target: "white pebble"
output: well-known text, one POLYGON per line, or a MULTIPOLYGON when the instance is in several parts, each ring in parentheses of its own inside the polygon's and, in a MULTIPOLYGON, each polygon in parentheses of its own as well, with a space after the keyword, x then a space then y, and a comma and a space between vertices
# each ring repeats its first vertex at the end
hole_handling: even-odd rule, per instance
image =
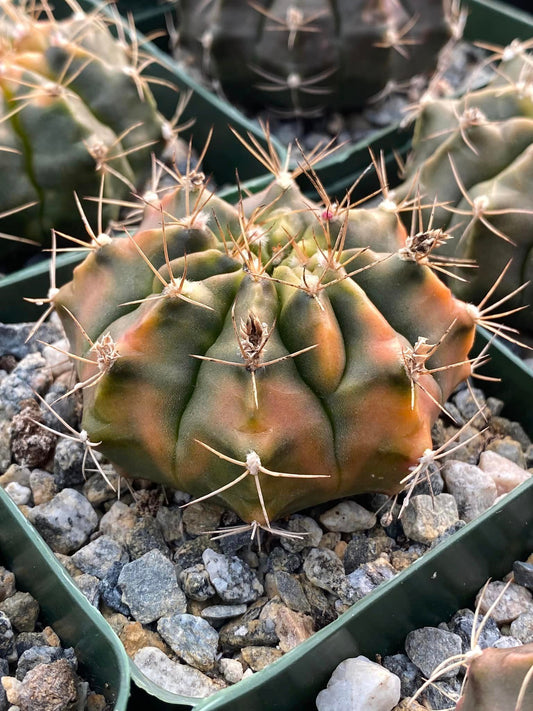
POLYGON ((316 704, 318 711, 391 711, 400 701, 400 678, 378 664, 369 660, 363 656, 346 659, 334 670, 327 687, 318 694, 316 704))
POLYGON ((32 494, 31 489, 16 482, 9 482, 5 487, 5 491, 16 505, 24 505, 29 503, 31 499, 32 494))

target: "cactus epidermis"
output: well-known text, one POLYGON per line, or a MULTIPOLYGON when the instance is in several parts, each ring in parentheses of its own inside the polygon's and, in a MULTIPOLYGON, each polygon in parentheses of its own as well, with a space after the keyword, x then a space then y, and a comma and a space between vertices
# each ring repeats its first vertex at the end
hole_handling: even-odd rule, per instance
POLYGON ((184 177, 179 188, 146 207, 146 217, 134 237, 126 234, 91 252, 53 300, 67 331, 73 353, 86 359, 76 361, 84 400, 83 427, 120 471, 134 477, 145 477, 206 498, 214 494, 249 524, 266 526, 283 515, 314 504, 363 492, 397 492, 403 478, 431 445, 431 427, 451 390, 471 372, 467 355, 474 337, 474 321, 467 305, 456 299, 423 260, 407 259, 402 250, 407 235, 396 213, 384 209, 366 210, 330 203, 322 206, 303 197, 292 177, 279 171, 269 188, 232 206, 210 192, 200 180, 184 177))

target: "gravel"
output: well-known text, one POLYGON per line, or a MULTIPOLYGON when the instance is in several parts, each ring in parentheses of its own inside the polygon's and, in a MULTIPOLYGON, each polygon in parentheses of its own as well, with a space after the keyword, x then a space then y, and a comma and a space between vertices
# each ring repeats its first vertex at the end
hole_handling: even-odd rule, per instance
MULTIPOLYGON (((476 401, 484 403, 489 427, 467 446, 440 460, 442 475, 436 468, 413 489, 402 519, 396 518, 403 499, 394 504, 382 495, 367 495, 327 503, 292 515, 279 524, 289 532, 303 534, 301 538, 277 537, 263 533, 260 546, 245 533, 218 539, 205 532, 240 523, 234 514, 206 501, 181 509, 190 496, 140 479, 121 486, 120 500, 92 464, 82 467, 87 444, 59 437, 45 462, 20 464, 14 458, 18 440, 10 435, 11 419, 25 407, 39 407, 42 420, 58 431, 61 425, 49 421, 50 411, 33 397, 32 387, 44 397, 49 393, 64 393, 71 373, 62 371, 53 377, 41 373, 48 350, 25 352, 13 334, 25 335, 29 324, 9 331, 9 347, 14 353, 11 371, 0 373, 0 392, 7 392, 16 375, 17 392, 0 411, 0 482, 48 543, 86 597, 112 625, 135 663, 164 689, 201 698, 258 671, 337 618, 355 602, 389 580, 493 504, 500 487, 508 490, 532 474, 516 462, 531 461, 531 442, 520 425, 501 417, 502 402, 476 391, 476 401), (26 398, 29 390, 34 404, 20 403, 18 397, 26 398), (2 427, 8 434, 2 454, 2 427), (483 482, 483 496, 472 493, 483 482)), ((12 662, 18 635, 30 633, 16 630, 4 612, 3 600, 15 594, 9 574, 0 574, 0 657, 12 662)), ((80 398, 78 393, 60 400, 62 417, 79 433, 80 398)), ((468 614, 438 635, 461 649, 468 634, 468 614)), ((471 394, 461 389, 450 403, 465 423, 471 415, 471 394)), ((441 446, 458 428, 443 416, 433 428, 434 446, 441 446)), ((529 607, 526 603, 513 618, 516 639, 524 637, 529 607)), ((531 596, 532 561, 518 563, 517 575, 531 596)), ((94 452, 109 481, 118 489, 119 475, 98 453, 94 452)), ((403 667, 413 676, 413 662, 402 652, 403 667)), ((464 438, 477 431, 471 424, 464 438)), ((401 686, 413 687, 413 678, 401 686)), ((24 618, 22 602, 17 613, 24 618)))
POLYGON ((0 563, 0 592, 6 594, 0 605, 0 711, 14 710, 27 711, 111 711, 112 706, 106 702, 104 696, 93 691, 87 682, 78 673, 78 662, 73 647, 63 647, 60 640, 51 627, 41 620, 39 603, 27 592, 17 590, 15 576, 0 563))

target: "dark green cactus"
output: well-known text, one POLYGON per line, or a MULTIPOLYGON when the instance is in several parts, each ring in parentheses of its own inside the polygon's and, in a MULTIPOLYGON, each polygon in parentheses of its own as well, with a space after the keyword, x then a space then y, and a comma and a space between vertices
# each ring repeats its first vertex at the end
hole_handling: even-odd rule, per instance
MULTIPOLYGON (((493 295, 495 301, 517 291, 501 310, 507 311, 531 305, 533 298, 533 129, 533 56, 527 52, 527 44, 515 42, 497 54, 501 58, 495 78, 486 88, 468 93, 460 99, 436 99, 427 94, 416 122, 412 154, 408 160, 403 182, 391 196, 399 203, 420 191, 423 203, 430 206, 424 212, 424 224, 449 233, 453 238, 443 243, 436 253, 460 260, 474 260, 478 267, 453 269, 465 281, 451 280, 450 286, 459 298, 479 303, 496 283, 493 295), (442 205, 431 211, 434 200, 442 205)), ((509 324, 533 331, 533 311, 528 308, 512 315, 509 324)))
MULTIPOLYGON (((172 127, 158 112, 147 82, 141 73, 146 60, 142 52, 122 39, 116 40, 98 13, 85 14, 74 2, 72 16, 62 20, 55 20, 45 2, 42 17, 8 0, 0 6, 0 42, 2 61, 0 76, 0 170, 4 178, 0 195, 0 214, 6 215, 0 225, 1 232, 42 242, 49 241, 51 228, 73 235, 80 235, 80 220, 73 193, 77 192, 80 198, 102 194, 105 199, 103 226, 118 216, 118 206, 108 203, 129 196, 151 172, 151 152, 159 153, 175 137, 172 127)), ((96 216, 96 203, 87 203, 84 208, 90 221, 96 216)), ((0 239, 0 254, 6 255, 14 243, 0 239)))
POLYGON ((431 447, 431 427, 450 392, 472 370, 467 355, 473 340, 475 322, 468 306, 454 298, 425 261, 405 254, 406 233, 396 213, 385 210, 357 210, 327 202, 321 206, 303 197, 291 176, 278 169, 271 187, 234 207, 209 192, 198 174, 183 175, 179 188, 147 206, 144 221, 134 238, 124 235, 94 249, 52 301, 64 323, 76 361, 84 400, 83 429, 120 471, 132 477, 146 477, 205 498, 214 494, 255 530, 295 510, 343 496, 369 491, 393 493, 402 488, 401 481, 431 447))
POLYGON ((527 644, 518 647, 501 649, 489 648, 483 650, 469 662, 466 680, 462 695, 456 707, 456 711, 527 711, 533 708, 533 644, 527 644))
POLYGON ((272 107, 291 115, 311 115, 330 110, 352 110, 361 106, 390 82, 399 83, 419 74, 430 74, 435 68, 439 52, 453 33, 459 31, 460 23, 447 0, 413 0, 408 3, 397 0, 255 0, 211 0, 204 2, 181 0, 178 7, 179 46, 193 52, 208 74, 219 83, 230 100, 251 108, 272 107))

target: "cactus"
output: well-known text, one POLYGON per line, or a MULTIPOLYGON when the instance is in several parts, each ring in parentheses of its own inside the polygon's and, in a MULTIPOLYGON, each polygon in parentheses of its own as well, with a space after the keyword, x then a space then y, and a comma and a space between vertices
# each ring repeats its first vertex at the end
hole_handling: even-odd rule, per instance
POLYGON ((219 83, 230 100, 253 109, 272 107, 282 114, 307 116, 324 113, 324 109, 351 110, 359 108, 389 83, 400 83, 420 74, 428 74, 435 69, 439 52, 451 36, 460 34, 461 22, 455 7, 446 0, 416 0, 408 4, 395 0, 322 1, 306 2, 298 0, 210 0, 200 3, 195 0, 181 0, 178 9, 179 46, 193 53, 208 75, 219 83))
POLYGON ((456 707, 456 711, 524 711, 533 708, 533 644, 527 644, 518 647, 501 649, 489 648, 483 650, 469 662, 465 684, 462 695, 456 707))
MULTIPOLYGON (((101 195, 105 200, 100 222, 104 225, 118 216, 118 206, 111 202, 128 197, 151 172, 150 153, 161 151, 174 137, 174 129, 158 112, 142 70, 150 63, 135 44, 128 45, 119 22, 119 40, 114 39, 103 18, 95 11, 86 15, 75 2, 71 2, 72 14, 64 19, 55 19, 45 2, 42 16, 8 0, 0 6, 0 25, 2 56, 0 81, 0 172, 11 179, 4 182, 0 197, 1 229, 3 233, 43 242, 49 241, 51 228, 73 235, 80 235, 80 220, 73 193, 81 197, 101 195)), ((96 215, 96 206, 94 202, 84 207, 89 221, 96 215)), ((5 258, 14 242, 0 241, 0 250, 5 258)))
MULTIPOLYGON (((425 211, 424 225, 445 231, 455 238, 444 242, 437 253, 463 260, 474 260, 477 265, 475 270, 460 267, 453 271, 464 280, 450 282, 450 286, 459 298, 471 301, 480 301, 497 281, 493 294, 495 300, 514 294, 506 303, 506 310, 522 309, 533 301, 533 283, 526 284, 533 277, 533 56, 527 52, 528 45, 516 41, 496 54, 501 59, 494 78, 486 88, 471 92, 459 99, 436 99, 427 94, 416 122, 412 153, 408 159, 403 182, 391 196, 400 203, 419 190, 423 200, 430 208, 435 200, 439 205, 434 209, 425 211)), ((509 324, 533 331, 533 312, 527 309, 513 314, 509 324)))
POLYGON ((368 491, 394 493, 402 488, 401 481, 431 447, 431 427, 449 394, 473 369, 467 355, 473 342, 475 321, 468 305, 457 300, 435 274, 426 256, 405 252, 406 231, 394 211, 353 209, 347 203, 331 203, 319 185, 323 205, 302 196, 293 174, 286 173, 270 155, 258 155, 276 174, 269 188, 232 206, 209 191, 200 172, 179 176, 180 186, 164 195, 152 196, 136 236, 120 234, 109 244, 97 245, 75 270, 73 280, 49 298, 64 323, 84 399, 83 432, 125 475, 151 479, 188 492, 199 500, 211 497, 233 509, 254 531, 294 511, 336 498, 368 491))

